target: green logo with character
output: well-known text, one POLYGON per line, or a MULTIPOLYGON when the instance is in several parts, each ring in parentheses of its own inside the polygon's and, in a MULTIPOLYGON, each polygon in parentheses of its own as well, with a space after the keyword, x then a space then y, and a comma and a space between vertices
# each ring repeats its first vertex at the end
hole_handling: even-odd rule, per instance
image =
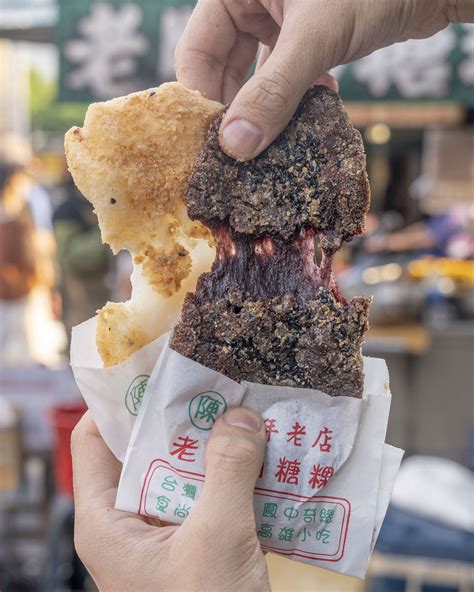
POLYGON ((140 407, 145 391, 148 381, 151 376, 144 374, 143 375, 139 375, 134 378, 129 386, 125 395, 125 404, 127 409, 131 415, 136 416, 140 407))
POLYGON ((227 404, 225 399, 220 393, 213 391, 205 391, 207 392, 200 393, 193 397, 189 404, 189 416, 192 423, 195 427, 201 430, 211 430, 214 423, 219 415, 225 412, 227 408, 227 404))

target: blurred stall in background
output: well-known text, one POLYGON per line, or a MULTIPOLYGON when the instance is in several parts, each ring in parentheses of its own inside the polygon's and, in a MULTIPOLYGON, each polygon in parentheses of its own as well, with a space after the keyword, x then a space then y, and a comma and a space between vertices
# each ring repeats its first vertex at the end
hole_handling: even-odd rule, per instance
MULTIPOLYGON (((408 451, 366 584, 270 556, 268 561, 274 590, 360 591, 394 592, 405 589, 431 591, 471 589, 474 542, 473 487, 474 447, 473 412, 474 372, 474 25, 452 25, 432 38, 397 44, 334 70, 346 108, 364 138, 373 197, 365 236, 348 245, 337 260, 340 285, 347 295, 374 294, 366 354, 388 360, 393 398, 387 441, 408 451)), ((92 316, 108 300, 126 300, 130 292, 130 256, 125 252, 114 258, 102 243, 93 209, 73 185, 64 160, 63 135, 70 126, 81 125, 88 104, 156 85, 174 78, 173 50, 192 11, 192 0, 2 0, 0 6, 0 587, 3 591, 95 589, 72 549, 73 514, 70 481, 69 432, 84 410, 68 366, 68 344, 71 327, 92 316)))

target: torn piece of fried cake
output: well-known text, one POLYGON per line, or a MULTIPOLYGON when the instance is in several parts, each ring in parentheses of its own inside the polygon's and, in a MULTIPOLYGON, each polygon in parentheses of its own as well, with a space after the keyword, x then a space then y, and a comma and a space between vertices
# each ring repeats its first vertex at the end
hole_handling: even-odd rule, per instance
MULTIPOLYGON (((153 289, 151 299, 159 309, 179 291, 184 280, 206 269, 202 266, 193 269, 193 250, 211 238, 207 229, 199 223, 189 220, 184 203, 184 196, 195 160, 200 151, 209 125, 222 106, 177 83, 168 83, 159 87, 102 103, 91 104, 87 112, 83 128, 74 127, 66 134, 65 147, 69 169, 78 188, 93 205, 98 217, 103 241, 111 246, 114 254, 125 248, 132 253, 136 266, 153 289)), ((97 343, 104 364, 108 366, 118 363, 171 327, 154 322, 156 315, 149 315, 150 306, 137 306, 136 298, 143 304, 134 291, 131 303, 118 304, 110 303, 99 312, 97 343)))
POLYGON ((370 198, 362 139, 350 123, 337 94, 324 87, 315 87, 306 94, 290 124, 266 151, 251 162, 237 162, 227 157, 220 149, 218 141, 219 116, 212 122, 202 150, 196 162, 186 196, 186 203, 190 217, 204 223, 212 232, 218 248, 211 273, 202 274, 195 292, 187 295, 181 318, 174 331, 172 347, 179 352, 238 381, 245 380, 267 384, 314 388, 332 395, 362 396, 364 379, 361 346, 368 324, 369 299, 360 297, 347 302, 339 291, 332 270, 332 257, 343 242, 362 232, 370 198), (316 263, 315 248, 318 238, 322 248, 322 262, 316 263))
POLYGON ((218 132, 224 112, 214 119, 194 169, 186 195, 186 203, 190 218, 214 225, 224 222, 234 231, 258 238, 267 235, 290 239, 303 228, 316 228, 326 243, 339 247, 342 242, 362 233, 369 204, 370 192, 366 171, 366 160, 360 133, 353 128, 337 94, 323 86, 317 86, 307 92, 291 122, 281 135, 256 159, 246 162, 236 162, 220 150, 218 132))
POLYGON ((210 122, 222 106, 205 98, 198 92, 189 90, 177 83, 169 83, 154 89, 91 105, 87 112, 83 128, 74 127, 66 134, 65 147, 69 169, 78 188, 93 205, 99 220, 103 241, 110 245, 114 253, 126 248, 134 254, 152 284, 162 293, 174 293, 181 280, 189 274, 190 263, 188 251, 183 243, 193 236, 206 236, 206 229, 188 219, 183 200, 195 159, 199 153, 210 122))

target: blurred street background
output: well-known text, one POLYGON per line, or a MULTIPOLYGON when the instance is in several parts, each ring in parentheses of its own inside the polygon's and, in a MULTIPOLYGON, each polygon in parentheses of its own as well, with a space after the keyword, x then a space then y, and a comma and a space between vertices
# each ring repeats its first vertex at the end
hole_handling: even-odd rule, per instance
MULTIPOLYGON (((366 234, 343 248, 335 265, 344 295, 374 294, 365 355, 386 358, 390 373, 393 401, 386 441, 407 450, 394 495, 365 583, 269 555, 268 561, 274 591, 344 592, 466 592, 474 590, 474 413, 474 25, 452 25, 430 39, 400 43, 333 71, 340 84, 340 93, 354 125, 361 130, 366 147, 372 199, 366 234)), ((88 104, 174 80, 173 51, 194 6, 191 0, 0 0, 0 588, 1 592, 95 590, 72 547, 73 516, 69 436, 85 409, 69 368, 68 349, 71 327, 89 318, 108 301, 129 299, 131 262, 126 252, 114 257, 102 243, 96 217, 67 172, 63 147, 64 133, 73 125, 82 125, 88 104)))

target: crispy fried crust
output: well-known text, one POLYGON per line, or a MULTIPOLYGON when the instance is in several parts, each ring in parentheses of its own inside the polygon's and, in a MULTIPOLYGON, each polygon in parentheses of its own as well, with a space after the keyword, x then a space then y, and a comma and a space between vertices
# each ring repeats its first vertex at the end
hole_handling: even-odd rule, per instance
POLYGON ((320 288, 309 301, 299 302, 292 296, 255 299, 235 286, 227 295, 212 302, 197 302, 193 295, 187 294, 181 319, 173 334, 172 347, 182 354, 237 381, 245 380, 272 385, 315 388, 334 396, 343 395, 361 397, 363 390, 363 363, 360 351, 363 338, 368 326, 368 310, 370 298, 355 298, 349 304, 339 303, 329 289, 320 288))
POLYGON ((125 305, 122 303, 115 303, 109 302, 98 312, 97 319, 97 324, 96 343, 103 362, 105 367, 109 367, 125 361, 134 353, 152 341, 155 337, 152 332, 145 332, 137 321, 137 312, 133 306, 125 305))
MULTIPOLYGON (((83 128, 74 127, 66 134, 65 147, 69 168, 78 188, 93 205, 98 216, 103 241, 111 246, 114 254, 123 249, 131 251, 148 282, 159 295, 169 298, 179 290, 182 282, 191 273, 192 253, 198 239, 211 240, 205 227, 188 219, 183 200, 194 162, 201 148, 209 123, 222 107, 219 103, 211 101, 177 83, 168 83, 159 87, 102 103, 93 104, 88 109, 83 128)), ((97 343, 103 362, 109 366, 119 362, 157 336, 150 327, 150 332, 134 329, 132 305, 109 304, 99 316, 97 343)))
POLYGON ((345 241, 362 232, 370 198, 363 145, 359 132, 353 129, 337 95, 325 87, 317 87, 308 91, 289 125, 266 151, 250 162, 235 162, 220 150, 218 136, 221 115, 217 116, 211 125, 203 148, 196 162, 186 196, 189 217, 203 221, 213 232, 217 246, 217 255, 211 272, 201 275, 195 294, 188 294, 171 343, 177 351, 238 381, 245 380, 274 385, 307 387, 321 390, 331 395, 362 396, 364 379, 361 346, 368 324, 369 298, 356 298, 348 303, 339 292, 331 267, 333 253, 345 241), (315 259, 315 240, 320 235, 323 256, 319 266, 315 259))
POLYGON ((183 198, 194 162, 199 152, 209 124, 222 105, 208 100, 197 92, 186 89, 178 83, 168 83, 154 90, 148 90, 102 103, 93 104, 89 107, 83 128, 74 127, 66 134, 65 147, 69 168, 76 184, 85 197, 93 204, 99 220, 103 241, 109 244, 115 253, 128 248, 143 264, 144 271, 159 292, 168 295, 177 290, 175 276, 185 276, 189 271, 190 259, 185 248, 190 236, 207 237, 205 229, 189 221, 183 203, 183 198))
POLYGON ((336 248, 344 241, 363 232, 370 196, 363 143, 359 132, 353 128, 337 94, 323 86, 316 86, 307 92, 288 126, 267 150, 252 161, 238 162, 228 157, 220 150, 218 133, 223 113, 216 117, 210 127, 202 150, 196 162, 185 199, 190 217, 213 224, 228 223, 233 231, 258 237, 268 235, 281 237, 288 240, 303 228, 311 227, 321 234, 324 241, 336 248))

